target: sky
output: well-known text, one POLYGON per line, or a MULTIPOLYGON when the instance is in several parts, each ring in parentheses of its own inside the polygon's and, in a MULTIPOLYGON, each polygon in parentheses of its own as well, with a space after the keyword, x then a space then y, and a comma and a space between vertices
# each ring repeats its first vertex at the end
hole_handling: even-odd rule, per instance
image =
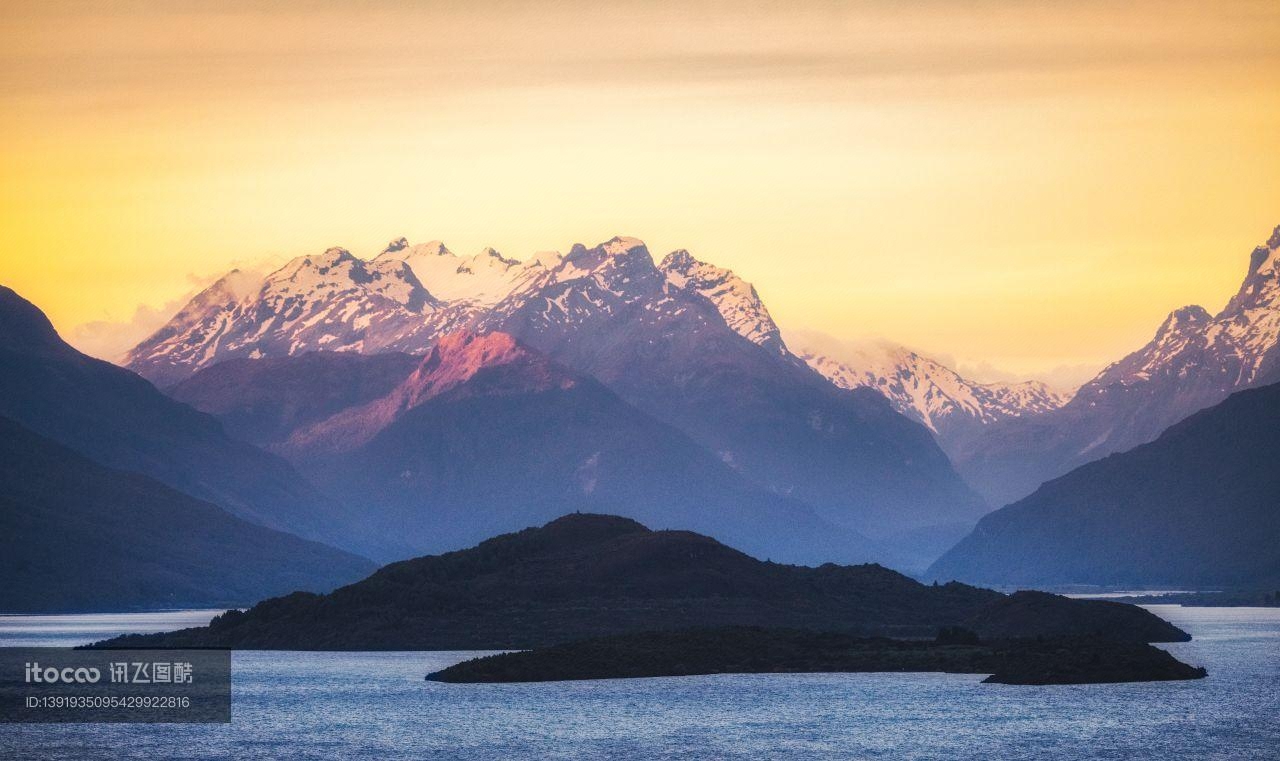
POLYGON ((392 238, 441 239, 462 254, 490 245, 515 258, 626 234, 644 239, 656 257, 680 247, 753 280, 779 323, 844 338, 884 337, 949 359, 977 375, 1031 377, 1087 374, 1147 341, 1168 311, 1190 302, 1220 309, 1244 276, 1249 254, 1280 221, 1280 8, 1273 0, 1082 2, 939 0, 844 2, 281 2, 6 2, 0 5, 0 280, 43 308, 63 334, 92 349, 155 325, 205 283, 240 262, 278 261, 337 245, 370 257, 392 238))

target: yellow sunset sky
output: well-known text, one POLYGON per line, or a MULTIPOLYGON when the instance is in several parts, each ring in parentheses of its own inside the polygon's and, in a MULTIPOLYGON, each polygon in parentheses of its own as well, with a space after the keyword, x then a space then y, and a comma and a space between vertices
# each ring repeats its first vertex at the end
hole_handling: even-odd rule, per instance
POLYGON ((1220 309, 1244 276, 1249 253, 1280 221, 1280 4, 1271 0, 1212 2, 704 2, 108 2, 6 2, 0 15, 0 280, 43 308, 66 336, 130 328, 84 324, 148 320, 238 262, 278 261, 338 244, 369 257, 391 238, 440 239, 462 254, 490 245, 515 258, 625 234, 643 238, 656 256, 679 247, 753 280, 780 324, 845 337, 883 336, 972 366, 983 362, 1022 375, 1046 375, 1059 366, 1097 367, 1144 343, 1167 312, 1189 302, 1220 309))

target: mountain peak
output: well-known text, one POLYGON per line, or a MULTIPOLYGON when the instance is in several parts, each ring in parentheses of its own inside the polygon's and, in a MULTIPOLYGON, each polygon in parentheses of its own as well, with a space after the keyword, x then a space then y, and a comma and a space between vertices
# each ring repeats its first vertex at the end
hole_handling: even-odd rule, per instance
POLYGON ((872 388, 878 391, 901 413, 920 422, 947 441, 953 434, 1000 421, 1049 411, 1064 405, 1069 397, 1036 380, 1017 383, 977 383, 963 377, 951 367, 908 348, 879 339, 840 341, 815 333, 799 332, 788 336, 799 355, 813 369, 841 388, 872 388))
POLYGON ((657 276, 656 268, 650 253, 642 240, 630 237, 616 236, 592 248, 588 248, 581 244, 575 244, 560 262, 557 280, 562 282, 592 275, 603 275, 602 281, 610 288, 625 285, 634 277, 657 276))
POLYGON ((678 249, 671 252, 664 257, 658 267, 665 272, 684 272, 703 263, 692 256, 690 252, 685 249, 678 249))
POLYGON ((1272 233, 1264 245, 1256 247, 1251 254, 1249 273, 1251 275, 1260 271, 1265 263, 1275 261, 1276 257, 1273 256, 1280 247, 1280 226, 1277 226, 1272 233))
POLYGON ((5 286, 0 285, 0 349, 18 351, 24 353, 61 353, 71 349, 62 340, 45 314, 36 306, 5 286))
POLYGON ((601 261, 612 258, 636 256, 641 255, 651 260, 648 250, 643 241, 637 238, 622 236, 616 236, 591 248, 579 243, 575 243, 564 257, 566 261, 574 261, 592 258, 601 261))
POLYGON ((505 257, 493 247, 486 247, 474 255, 459 257, 438 240, 386 250, 377 259, 387 258, 406 262, 423 285, 433 296, 444 302, 468 303, 474 308, 490 306, 509 294, 519 281, 523 272, 519 261, 505 257))
POLYGON ((529 529, 528 533, 541 539, 550 539, 557 543, 567 542, 577 547, 589 543, 593 543, 631 534, 649 534, 653 531, 633 519, 619 516, 593 513, 570 513, 557 518, 538 528, 529 529))
POLYGON ((530 268, 553 269, 558 266, 564 257, 559 251, 553 250, 543 250, 535 253, 525 264, 530 268))
POLYGON ((349 261, 354 262, 359 262, 347 249, 340 247, 330 247, 319 255, 311 254, 298 256, 292 259, 279 269, 268 276, 267 280, 273 282, 280 282, 295 278, 302 272, 312 270, 321 271, 322 275, 330 268, 338 264, 349 261))
POLYGON ((623 236, 615 236, 601 245, 601 247, 607 254, 615 256, 617 255, 628 254, 638 249, 644 250, 647 255, 647 249, 644 243, 639 239, 633 237, 623 236))
POLYGON ((1277 313, 1280 309, 1280 255, 1276 254, 1280 246, 1280 226, 1278 226, 1268 239, 1265 245, 1256 247, 1251 253, 1249 270, 1240 288, 1217 318, 1220 322, 1226 320, 1244 326, 1253 326, 1260 335, 1268 337, 1268 349, 1279 331, 1274 327, 1280 323, 1277 313))
POLYGON ((476 258, 486 258, 495 260, 505 266, 514 266, 520 264, 518 260, 506 258, 498 251, 492 247, 484 247, 476 258))
POLYGON ((713 303, 728 326, 736 332, 754 343, 785 355, 788 351, 777 326, 753 285, 729 270, 700 261, 683 248, 668 254, 658 266, 668 281, 677 288, 693 290, 713 303))
POLYGON ((1189 305, 1177 309, 1170 313, 1157 331, 1157 337, 1169 335, 1174 332, 1179 332, 1192 329, 1196 329, 1212 321, 1213 317, 1207 310, 1198 305, 1189 305))
POLYGON ((415 253, 426 254, 433 254, 439 256, 454 256, 453 252, 445 246, 443 242, 439 240, 433 240, 413 247, 415 253))
POLYGON ((505 367, 517 370, 503 375, 502 382, 487 390, 491 392, 501 392, 509 387, 518 387, 522 390, 548 390, 555 387, 568 388, 575 384, 568 372, 556 366, 548 359, 525 348, 510 334, 497 331, 480 333, 461 329, 441 338, 406 382, 408 405, 413 406, 469 381, 482 371, 505 367))
POLYGON ((482 334, 461 330, 442 337, 433 348, 424 362, 424 366, 435 356, 441 364, 460 362, 472 369, 494 364, 500 364, 523 351, 512 336, 506 333, 496 331, 482 334))
POLYGON ((167 324, 132 349, 128 355, 129 367, 156 383, 173 385, 200 369, 226 359, 292 355, 315 350, 352 350, 364 353, 418 349, 430 339, 417 337, 435 331, 437 323, 446 319, 436 297, 426 289, 407 263, 393 256, 366 262, 338 246, 317 254, 298 256, 262 279, 255 275, 232 272, 191 299, 167 324))
POLYGON ((386 256, 399 259, 409 260, 422 257, 455 257, 454 253, 439 240, 433 240, 419 244, 410 244, 406 237, 401 237, 390 242, 377 257, 386 256))

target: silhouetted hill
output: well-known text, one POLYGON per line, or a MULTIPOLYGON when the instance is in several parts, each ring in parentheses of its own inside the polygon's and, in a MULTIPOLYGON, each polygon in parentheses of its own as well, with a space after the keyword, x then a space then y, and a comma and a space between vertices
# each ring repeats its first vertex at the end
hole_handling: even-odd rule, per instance
MULTIPOLYGON (((299 593, 263 602, 247 612, 228 612, 205 627, 164 634, 126 636, 102 644, 113 647, 225 647, 259 649, 375 650, 418 649, 515 649, 541 646, 590 637, 650 630, 734 625, 788 627, 845 632, 931 636, 942 626, 962 625, 982 636, 988 629, 988 611, 997 610, 1000 629, 1022 635, 1011 612, 1020 609, 1000 593, 959 584, 927 586, 878 565, 802 567, 762 562, 699 534, 682 531, 651 531, 630 519, 576 513, 539 527, 490 539, 471 549, 390 564, 365 580, 324 595, 299 593)), ((1089 627, 1098 634, 1129 641, 1185 641, 1188 635, 1138 607, 1105 605, 1047 595, 1060 618, 1071 619, 1070 633, 1089 627)), ((1027 635, 1056 632, 1031 616, 1022 623, 1027 635)))
POLYGON ((1154 442, 1082 467, 1041 487, 1031 496, 990 515, 928 571, 928 578, 959 579, 982 583, 1034 585, 1071 584, 1158 586, 1267 586, 1280 579, 1280 471, 1275 458, 1280 449, 1280 384, 1238 393, 1170 428, 1154 442))
POLYGON ((375 567, 371 562, 332 548, 240 520, 213 505, 182 494, 143 475, 109 469, 0 416, 0 592, 0 610, 8 612, 83 611, 141 608, 244 605, 297 588, 325 591, 369 573, 375 567))

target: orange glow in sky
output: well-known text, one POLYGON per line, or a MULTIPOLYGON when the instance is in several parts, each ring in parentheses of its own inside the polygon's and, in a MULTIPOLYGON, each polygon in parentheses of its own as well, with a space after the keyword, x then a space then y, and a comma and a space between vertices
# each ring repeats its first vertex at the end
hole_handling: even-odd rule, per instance
POLYGON ((238 262, 286 258, 340 244, 369 257, 391 238, 441 239, 463 254, 491 245, 516 258, 626 233, 646 240, 656 257, 680 247, 752 279, 781 324, 845 337, 880 336, 957 359, 1034 375, 1063 364, 1099 366, 1146 342, 1168 310, 1192 302, 1218 310, 1242 280, 1250 252, 1280 220, 1280 4, 1269 0, 1222 2, 817 2, 749 4, 709 2, 367 3, 9 2, 0 14, 0 278, 43 308, 66 335, 84 323, 131 320, 140 306, 159 310, 238 262))

